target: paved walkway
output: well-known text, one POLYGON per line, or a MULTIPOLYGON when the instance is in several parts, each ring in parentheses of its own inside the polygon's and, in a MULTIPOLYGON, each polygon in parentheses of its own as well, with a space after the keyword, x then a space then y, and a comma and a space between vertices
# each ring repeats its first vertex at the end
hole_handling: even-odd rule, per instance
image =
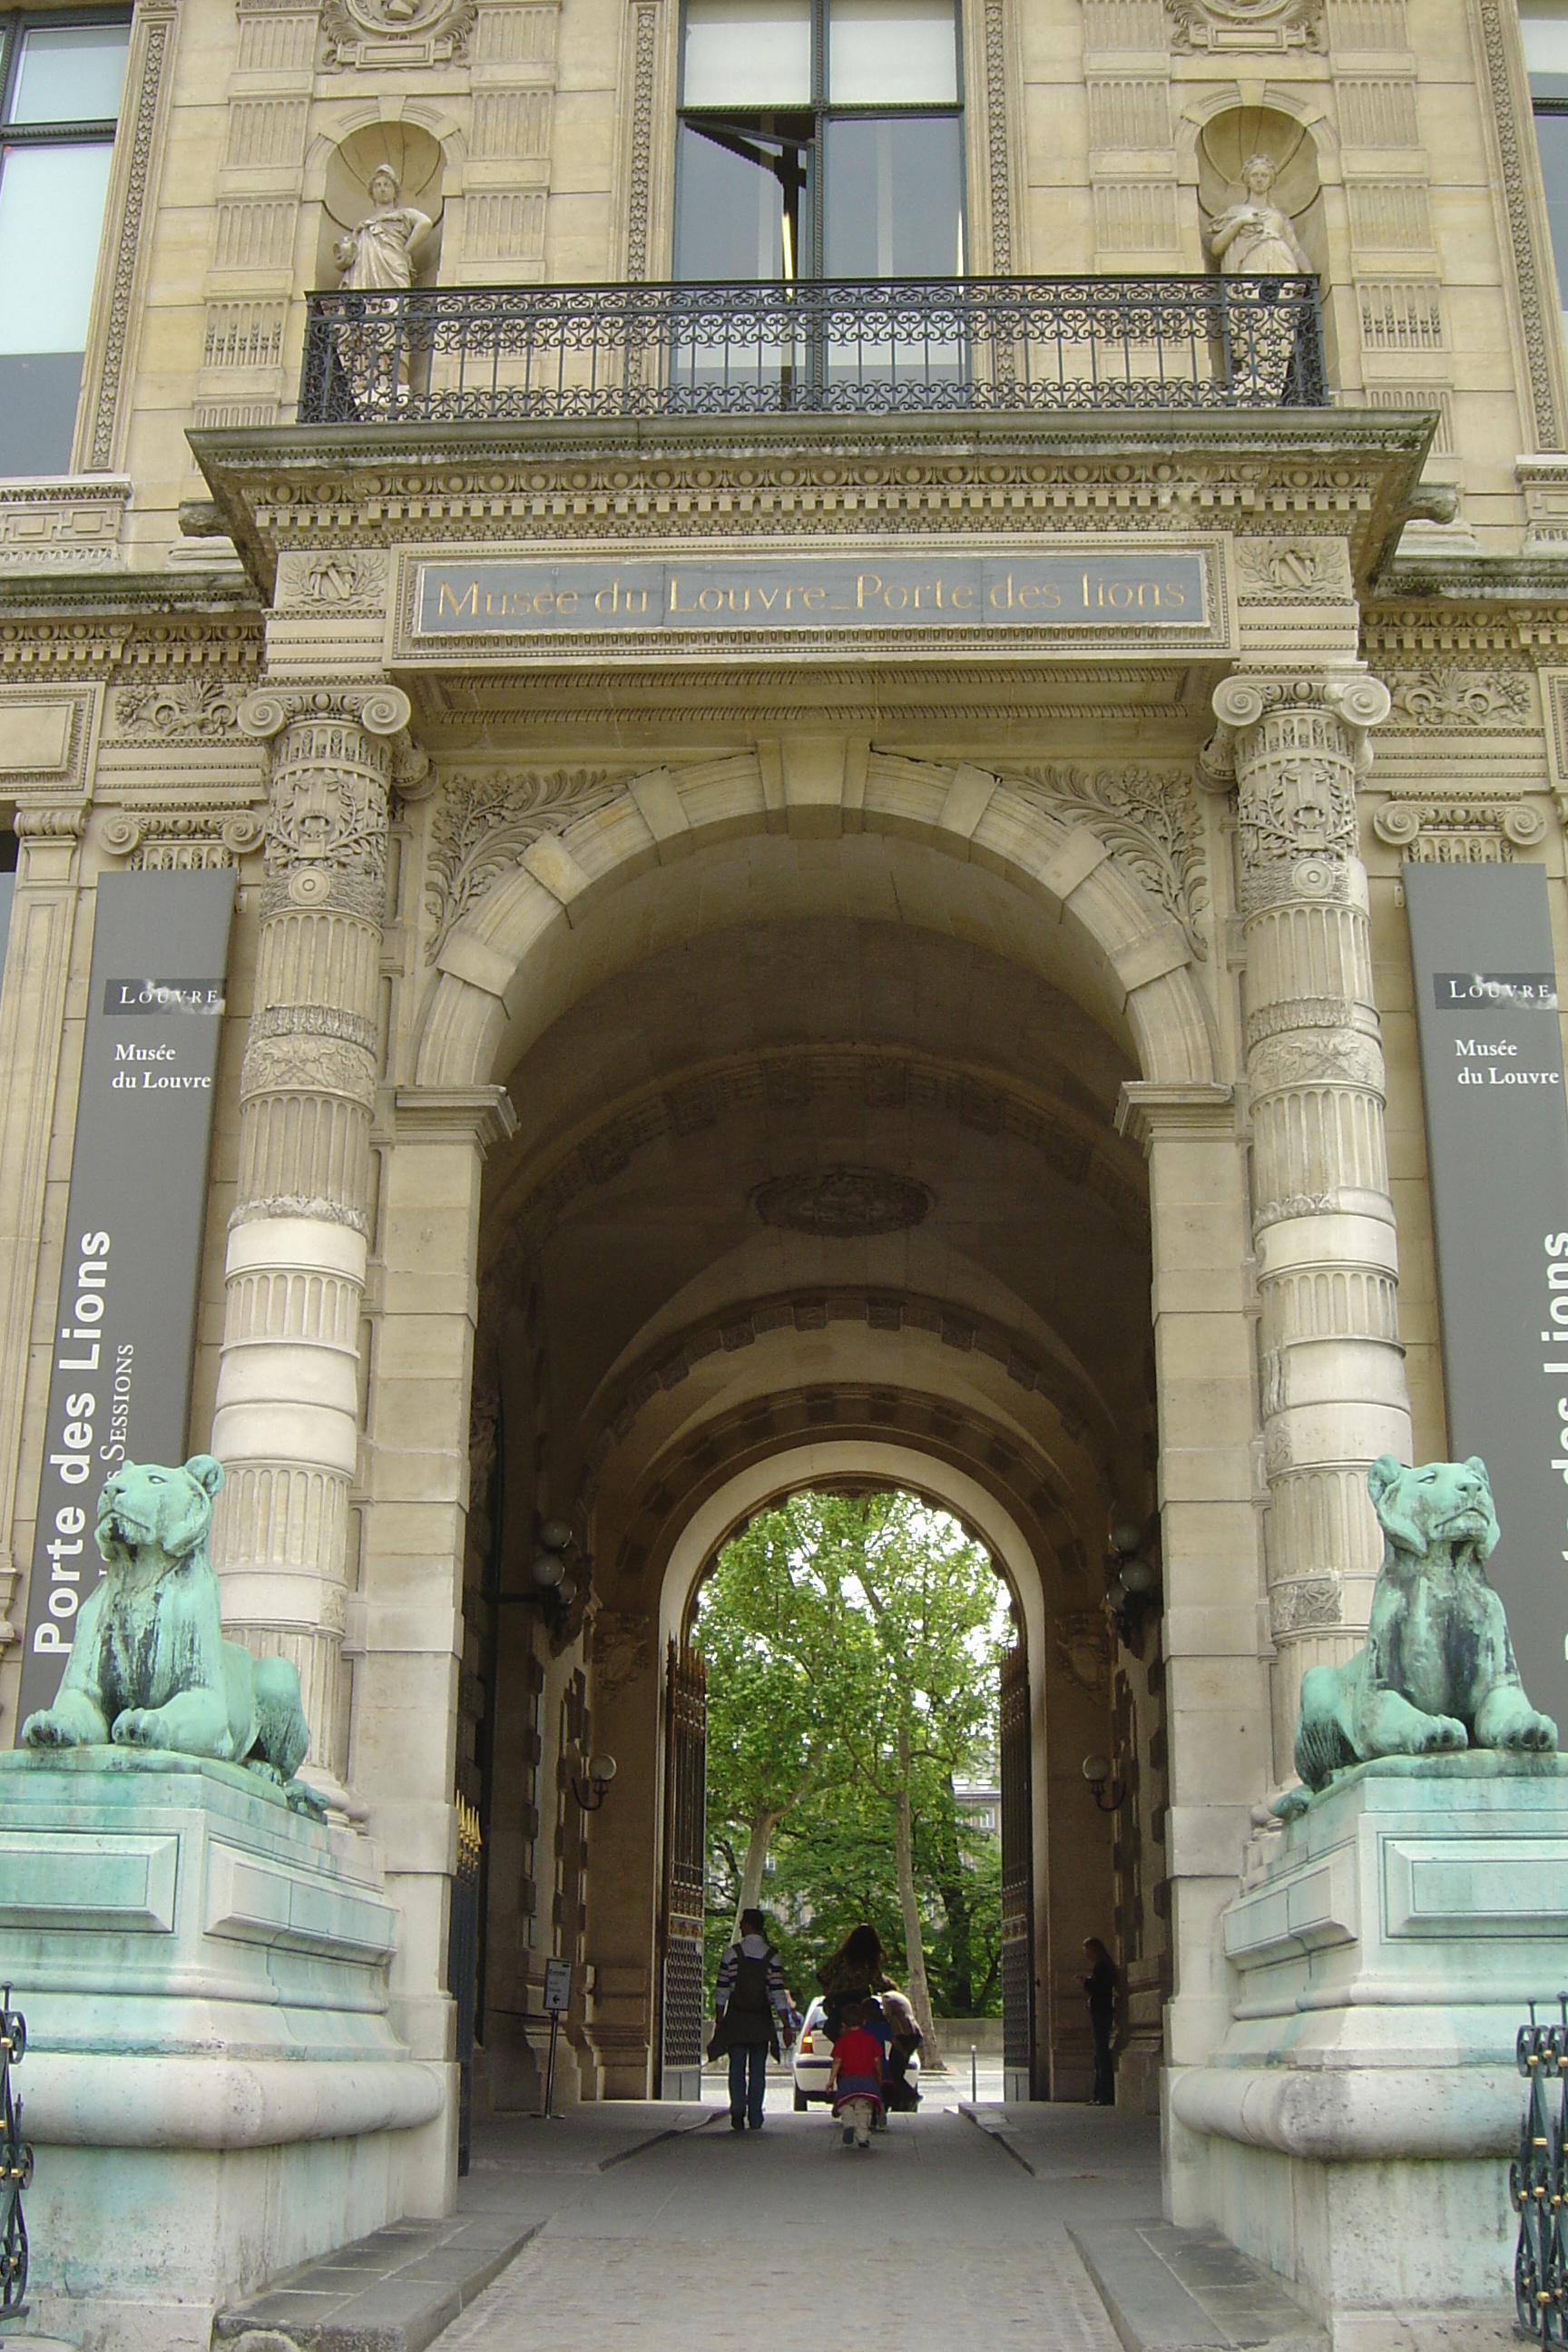
MULTIPOLYGON (((897 2118, 867 2153, 847 2148, 823 2112, 796 2116, 781 2104, 760 2135, 733 2136, 722 2113, 704 2124, 695 2110, 665 2110, 675 2135, 598 2168, 634 2121, 625 2109, 585 2109, 560 2123, 495 2126, 479 2131, 464 2203, 527 2214, 543 2225, 506 2270, 438 2339, 439 2352, 674 2352, 757 2328, 773 2352, 818 2352, 826 2342, 850 2352, 942 2352, 979 2338, 1039 2352, 1121 2352, 1117 2337, 1067 2229, 1117 2219, 1145 2219, 1159 2210, 1157 2126, 1142 2119, 1085 2108, 1036 2108, 1029 2116, 1028 2164, 957 2111, 897 2118)), ((646 2105, 638 2110, 644 2137, 663 2119, 646 2105)))

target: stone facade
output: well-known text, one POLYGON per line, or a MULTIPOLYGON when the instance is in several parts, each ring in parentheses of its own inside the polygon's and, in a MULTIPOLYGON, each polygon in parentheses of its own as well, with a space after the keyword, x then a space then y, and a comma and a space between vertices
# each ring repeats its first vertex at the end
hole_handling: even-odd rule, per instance
MULTIPOLYGON (((666 2041, 666 1658, 715 1548, 752 1510, 811 1479, 897 1478, 980 1530, 1016 1601, 1032 1719, 1032 2069, 1037 2095, 1084 2096, 1090 2053, 1075 1977, 1082 1937, 1113 1932, 1133 1998, 1122 2095, 1152 2103, 1161 2070, 1205 2068, 1229 2032, 1237 1983, 1222 1927, 1258 1807, 1287 1780, 1301 1671, 1357 1646, 1377 1559, 1365 1465, 1447 1452, 1401 860, 1537 862, 1568 922, 1568 572, 1563 566, 1567 372, 1516 19, 1508 0, 978 0, 962 12, 967 254, 984 273, 1197 276, 1247 152, 1269 151, 1322 292, 1330 405, 973 405, 935 414, 391 415, 294 422, 308 307, 380 163, 431 221, 418 282, 445 289, 666 283, 672 270, 679 12, 673 0, 331 0, 324 6, 139 0, 70 476, 0 485, 0 793, 17 866, 0 1017, 0 1722, 12 1738, 96 885, 105 872, 232 865, 238 875, 189 1438, 227 1467, 214 1549, 233 1630, 299 1664, 321 1788, 400 1914, 388 2032, 452 2082, 447 1945, 458 1796, 479 1810, 486 1852, 478 2108, 530 2106, 544 1960, 575 1962, 566 2097, 657 2092, 666 2041), (561 567, 553 596, 635 563, 813 582, 898 559, 931 568, 1060 562, 1202 580, 1202 621, 1133 612, 1056 633, 884 624, 608 634, 425 626, 420 580, 479 562, 561 567), (1158 1563, 1160 1605, 1110 1624, 1103 1563, 1117 1523, 1158 1563), (570 1599, 544 1606, 529 1574, 542 1520, 569 1525, 570 1599), (572 1768, 592 1746, 621 1763, 604 1809, 583 1812, 572 1768), (1114 1752, 1123 1806, 1097 1812, 1079 1765, 1114 1752)), ((398 2176, 411 2210, 450 2200, 452 2101, 398 2176)), ((447 381, 417 334, 382 381, 392 404, 447 381)), ((1191 2214, 1204 2199, 1178 2102, 1171 2162, 1191 2214)))

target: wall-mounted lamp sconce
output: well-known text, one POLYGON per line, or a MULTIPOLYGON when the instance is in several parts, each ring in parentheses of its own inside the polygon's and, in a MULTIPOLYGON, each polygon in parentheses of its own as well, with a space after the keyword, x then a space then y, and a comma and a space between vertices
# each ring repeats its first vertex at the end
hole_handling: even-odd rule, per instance
POLYGON ((606 1754, 597 1754, 587 1758, 585 1767, 589 1786, 586 1791, 574 1772, 571 1782, 573 1792, 584 1811, 595 1811, 602 1807, 608 1786, 615 1777, 616 1770, 616 1759, 606 1754))
POLYGON ((1105 1604, 1124 1646, 1136 1651, 1141 1642, 1144 1617, 1150 1608, 1158 1605, 1158 1574, 1153 1563, 1139 1555, 1142 1539, 1141 1531, 1129 1524, 1119 1524, 1111 1529, 1112 1558, 1106 1565, 1115 1570, 1105 1594, 1105 1604))
POLYGON ((1083 1777, 1089 1787, 1098 1809, 1106 1813, 1115 1812, 1125 1800, 1126 1791, 1125 1785, 1113 1780, 1110 1763, 1104 1756, 1091 1755, 1084 1759, 1081 1768, 1083 1777))

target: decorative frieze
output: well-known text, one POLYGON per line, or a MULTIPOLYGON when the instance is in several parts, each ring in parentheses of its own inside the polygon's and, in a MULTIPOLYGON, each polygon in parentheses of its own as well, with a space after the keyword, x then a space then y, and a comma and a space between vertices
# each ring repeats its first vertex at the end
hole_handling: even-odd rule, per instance
POLYGON ((1384 279, 1359 282, 1356 289, 1363 351, 1369 354, 1437 354, 1447 349, 1439 289, 1435 282, 1384 279))
POLYGON ((1414 149, 1419 144, 1415 85, 1413 79, 1344 77, 1336 81, 1342 144, 1356 149, 1414 149))
POLYGON ((242 100, 231 104, 228 114, 228 138, 223 162, 228 169, 270 169, 295 165, 302 153, 309 102, 302 98, 242 100))
POLYGON ((530 88, 482 89, 474 98, 471 154, 477 162, 501 159, 546 162, 549 157, 553 94, 549 89, 530 88))
POLYGON ((1485 673, 1452 668, 1432 668, 1397 677, 1391 688, 1393 709, 1401 718, 1390 723, 1395 730, 1401 722, 1418 730, 1501 731, 1532 728, 1535 719, 1530 677, 1521 670, 1498 670, 1485 673))
POLYGON ((555 5, 536 6, 492 5, 481 2, 477 14, 472 47, 473 63, 478 69, 547 66, 554 62, 559 8, 555 5))
POLYGON ((271 77, 306 77, 312 71, 319 20, 316 10, 296 13, 246 9, 241 5, 237 69, 240 73, 271 77))
POLYGON ((256 369, 275 367, 280 362, 287 307, 284 301, 215 301, 207 302, 202 365, 208 369, 256 369))
POLYGON ((1326 22, 1331 50, 1336 54, 1373 51, 1404 51, 1407 46, 1405 0, 1327 0, 1326 22))
POLYGON ((89 479, 31 480, 0 485, 0 571, 105 569, 121 562, 121 533, 133 488, 130 480, 113 476, 89 479))

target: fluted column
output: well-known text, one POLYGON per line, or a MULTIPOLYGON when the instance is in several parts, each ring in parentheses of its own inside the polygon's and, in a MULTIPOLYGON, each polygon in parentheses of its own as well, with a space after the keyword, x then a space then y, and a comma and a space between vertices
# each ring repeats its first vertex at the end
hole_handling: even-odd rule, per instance
POLYGON ((311 1763, 341 1784, 348 1758, 348 1672, 342 1656, 346 1602, 348 1520, 359 1433, 359 1333, 370 1223, 370 1127, 378 1076, 377 1011, 386 875, 388 799, 411 706, 399 688, 290 688, 253 693, 238 714, 244 732, 274 741, 255 996, 241 1078, 237 1198, 228 1233, 225 1328, 211 1445, 228 1473, 213 1531, 226 1625, 257 1650, 287 1654, 298 1665, 311 1736, 311 1763))
POLYGON ((1205 758, 1210 782, 1236 782, 1246 963, 1244 1005, 1252 1137, 1252 1223, 1260 1310, 1259 1353, 1268 1488, 1264 1553, 1276 1661, 1271 1675, 1276 1779, 1289 1778, 1301 1675, 1310 1664, 1346 1657, 1363 1640, 1382 1545, 1364 1486, 1366 1468, 1384 1451, 1409 1459, 1409 1407, 1397 1327, 1397 1247, 1387 1168, 1384 1060, 1373 988, 1366 874, 1357 853, 1356 782, 1372 758, 1366 732, 1388 713, 1390 695, 1379 680, 1356 672, 1303 677, 1233 676, 1214 695, 1220 730, 1205 758))

